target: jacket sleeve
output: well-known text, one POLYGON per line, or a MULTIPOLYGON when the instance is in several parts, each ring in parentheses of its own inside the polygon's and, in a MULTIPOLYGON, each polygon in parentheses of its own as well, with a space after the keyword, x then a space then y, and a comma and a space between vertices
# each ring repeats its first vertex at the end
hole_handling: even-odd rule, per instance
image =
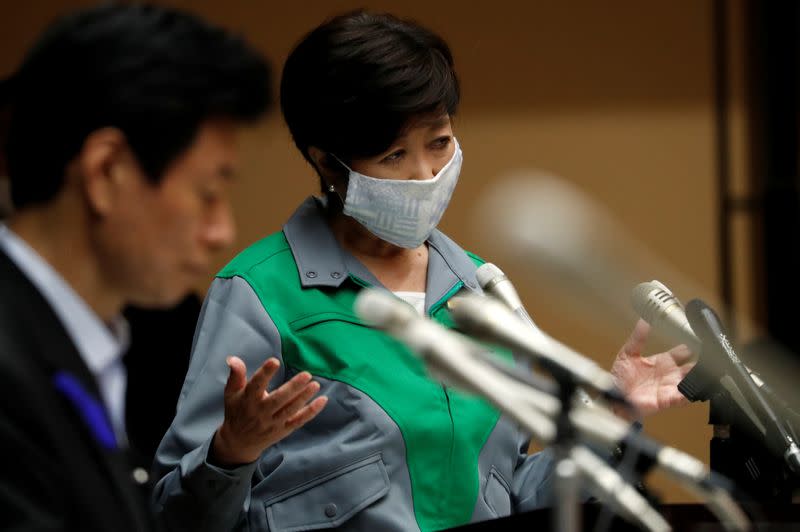
MULTIPOLYGON (((527 455, 527 450, 529 443, 524 437, 519 447, 519 452, 511 489, 513 512, 523 512, 550 506, 555 503, 554 492, 554 472, 556 461, 552 447, 538 453, 527 455)), ((589 444, 585 445, 610 467, 614 469, 619 469, 619 462, 622 455, 619 447, 611 453, 601 445, 589 444)), ((584 487, 580 490, 579 498, 581 502, 587 502, 594 499, 588 487, 581 483, 584 487)), ((642 427, 641 423, 635 421, 630 430, 637 432, 641 431, 642 427)), ((621 472, 625 478, 625 473, 621 472)))
MULTIPOLYGON (((24 408, 20 409, 20 394, 10 398, 3 394, 4 401, 0 407, 0 439, 3 449, 0 460, 0 513, 3 530, 11 532, 30 530, 55 531, 67 529, 68 524, 63 517, 67 512, 64 499, 58 491, 64 483, 60 477, 62 473, 56 457, 40 443, 41 436, 37 436, 35 427, 30 431, 23 427, 31 424, 18 418, 20 413, 33 416, 29 419, 36 419, 35 414, 24 408)), ((13 390, 13 383, 2 382, 11 385, 3 388, 13 390)))
MULTIPOLYGON (((204 303, 195 333, 190 363, 177 406, 176 416, 158 448, 153 468, 154 478, 158 479, 153 495, 154 509, 162 525, 168 530, 215 531, 238 530, 246 527, 246 517, 250 502, 251 479, 257 468, 258 461, 229 470, 216 467, 207 461, 213 435, 224 419, 224 389, 229 373, 225 360, 230 355, 236 355, 245 362, 249 377, 267 359, 274 356, 282 362, 280 336, 276 327, 249 284, 239 276, 228 279, 216 279, 212 284, 204 303)), ((272 389, 284 381, 284 370, 282 366, 268 387, 272 389)))
POLYGON ((512 513, 519 513, 534 510, 552 505, 553 499, 553 473, 555 463, 551 448, 531 455, 527 453, 529 441, 523 438, 518 448, 517 461, 511 484, 511 491, 512 513))

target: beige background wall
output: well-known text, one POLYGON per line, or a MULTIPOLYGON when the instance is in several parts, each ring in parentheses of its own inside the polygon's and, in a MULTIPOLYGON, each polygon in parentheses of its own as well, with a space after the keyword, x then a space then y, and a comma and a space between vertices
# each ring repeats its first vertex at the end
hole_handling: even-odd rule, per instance
MULTIPOLYGON (((463 103, 456 122, 456 132, 464 148, 465 160, 461 183, 441 227, 465 247, 481 253, 484 246, 469 228, 473 206, 495 177, 513 169, 542 169, 568 178, 609 208, 633 235, 647 242, 658 255, 669 260, 677 270, 713 292, 717 286, 717 270, 711 0, 612 1, 467 2, 461 1, 311 1, 289 2, 187 0, 164 3, 186 7, 246 36, 278 66, 301 35, 330 15, 362 5, 413 18, 442 34, 452 47, 463 86, 463 103)), ((277 112, 245 138, 243 179, 235 194, 235 206, 240 228, 237 249, 277 229, 303 197, 316 191, 316 179, 295 149, 277 112)), ((535 279, 515 279, 531 312, 544 329, 608 366, 633 322, 618 321, 591 324, 560 309, 552 295, 541 296, 535 279)), ((92 2, 44 0, 21 3, 4 2, 0 10, 0 76, 11 72, 44 24, 60 11, 92 2)), ((697 405, 656 416, 645 425, 649 433, 707 460, 710 431, 704 405, 697 405)), ((745 182, 746 152, 741 88, 740 1, 729 2, 732 11, 733 121, 734 175, 745 182)), ((668 501, 690 500, 687 495, 657 477, 655 484, 668 501)), ((738 290, 747 296, 751 286, 746 269, 739 272, 738 290)), ((660 272, 644 272, 651 279, 660 272)), ((696 294, 678 294, 687 299, 696 294)))

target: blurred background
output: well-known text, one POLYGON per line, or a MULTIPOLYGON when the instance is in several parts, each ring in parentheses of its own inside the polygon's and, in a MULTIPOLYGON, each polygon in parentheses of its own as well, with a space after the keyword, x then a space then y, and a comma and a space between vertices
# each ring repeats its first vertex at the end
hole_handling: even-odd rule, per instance
MULTIPOLYGON (((792 302, 800 295, 790 276, 798 271, 797 80, 798 7, 794 3, 760 2, 754 0, 554 1, 515 2, 306 0, 302 2, 175 0, 161 3, 184 8, 242 34, 269 58, 277 74, 293 44, 329 16, 361 6, 415 19, 443 36, 453 50, 464 96, 454 127, 466 155, 461 181, 441 228, 467 249, 492 260, 476 228, 476 218, 493 215, 474 208, 500 177, 510 172, 555 174, 574 184, 615 217, 628 234, 647 245, 662 267, 642 272, 642 281, 660 277, 684 301, 700 294, 682 292, 682 287, 697 287, 719 304, 735 310, 737 339, 744 341, 768 333, 798 352, 792 302)), ((297 152, 277 110, 245 136, 241 180, 233 195, 239 230, 236 246, 218 260, 219 267, 247 244, 279 229, 303 198, 317 192, 317 178, 297 152)), ((560 303, 562 297, 549 280, 537 278, 518 264, 508 268, 532 316, 544 330, 608 367, 635 322, 631 319, 595 319, 560 303)), ((34 0, 4 5, 0 19, 0 77, 12 73, 38 34, 53 17, 76 7, 96 3, 73 0, 34 0)), ((709 461, 708 404, 695 404, 647 419, 647 433, 709 461)), ((652 483, 668 503, 692 500, 672 484, 656 476, 652 483)), ((610 294, 626 304, 630 293, 610 294)), ((4 187, 0 176, 0 204, 4 187)), ((201 298, 206 286, 197 286, 201 298)), ((624 265, 629 257, 616 257, 624 265)))

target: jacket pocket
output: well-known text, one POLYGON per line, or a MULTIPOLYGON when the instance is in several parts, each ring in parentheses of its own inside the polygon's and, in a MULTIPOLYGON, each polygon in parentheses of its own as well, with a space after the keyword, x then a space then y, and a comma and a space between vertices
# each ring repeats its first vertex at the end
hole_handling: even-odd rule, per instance
POLYGON ((314 479, 265 502, 268 524, 271 532, 291 532, 303 530, 316 530, 337 527, 371 504, 385 496, 389 490, 389 478, 380 454, 376 454, 314 479))
POLYGON ((483 494, 484 501, 491 511, 498 517, 510 515, 511 509, 510 490, 508 484, 496 469, 492 467, 489 472, 483 494))

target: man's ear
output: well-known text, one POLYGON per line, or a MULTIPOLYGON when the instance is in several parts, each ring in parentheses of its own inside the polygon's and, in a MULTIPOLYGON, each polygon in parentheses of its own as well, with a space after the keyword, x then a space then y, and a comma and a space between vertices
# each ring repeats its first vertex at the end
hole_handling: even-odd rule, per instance
POLYGON ((127 167, 131 154, 124 133, 117 128, 107 127, 92 131, 86 138, 78 157, 72 162, 71 166, 82 189, 88 204, 92 211, 101 216, 108 214, 114 206, 114 202, 120 197, 120 187, 128 171, 127 167))

